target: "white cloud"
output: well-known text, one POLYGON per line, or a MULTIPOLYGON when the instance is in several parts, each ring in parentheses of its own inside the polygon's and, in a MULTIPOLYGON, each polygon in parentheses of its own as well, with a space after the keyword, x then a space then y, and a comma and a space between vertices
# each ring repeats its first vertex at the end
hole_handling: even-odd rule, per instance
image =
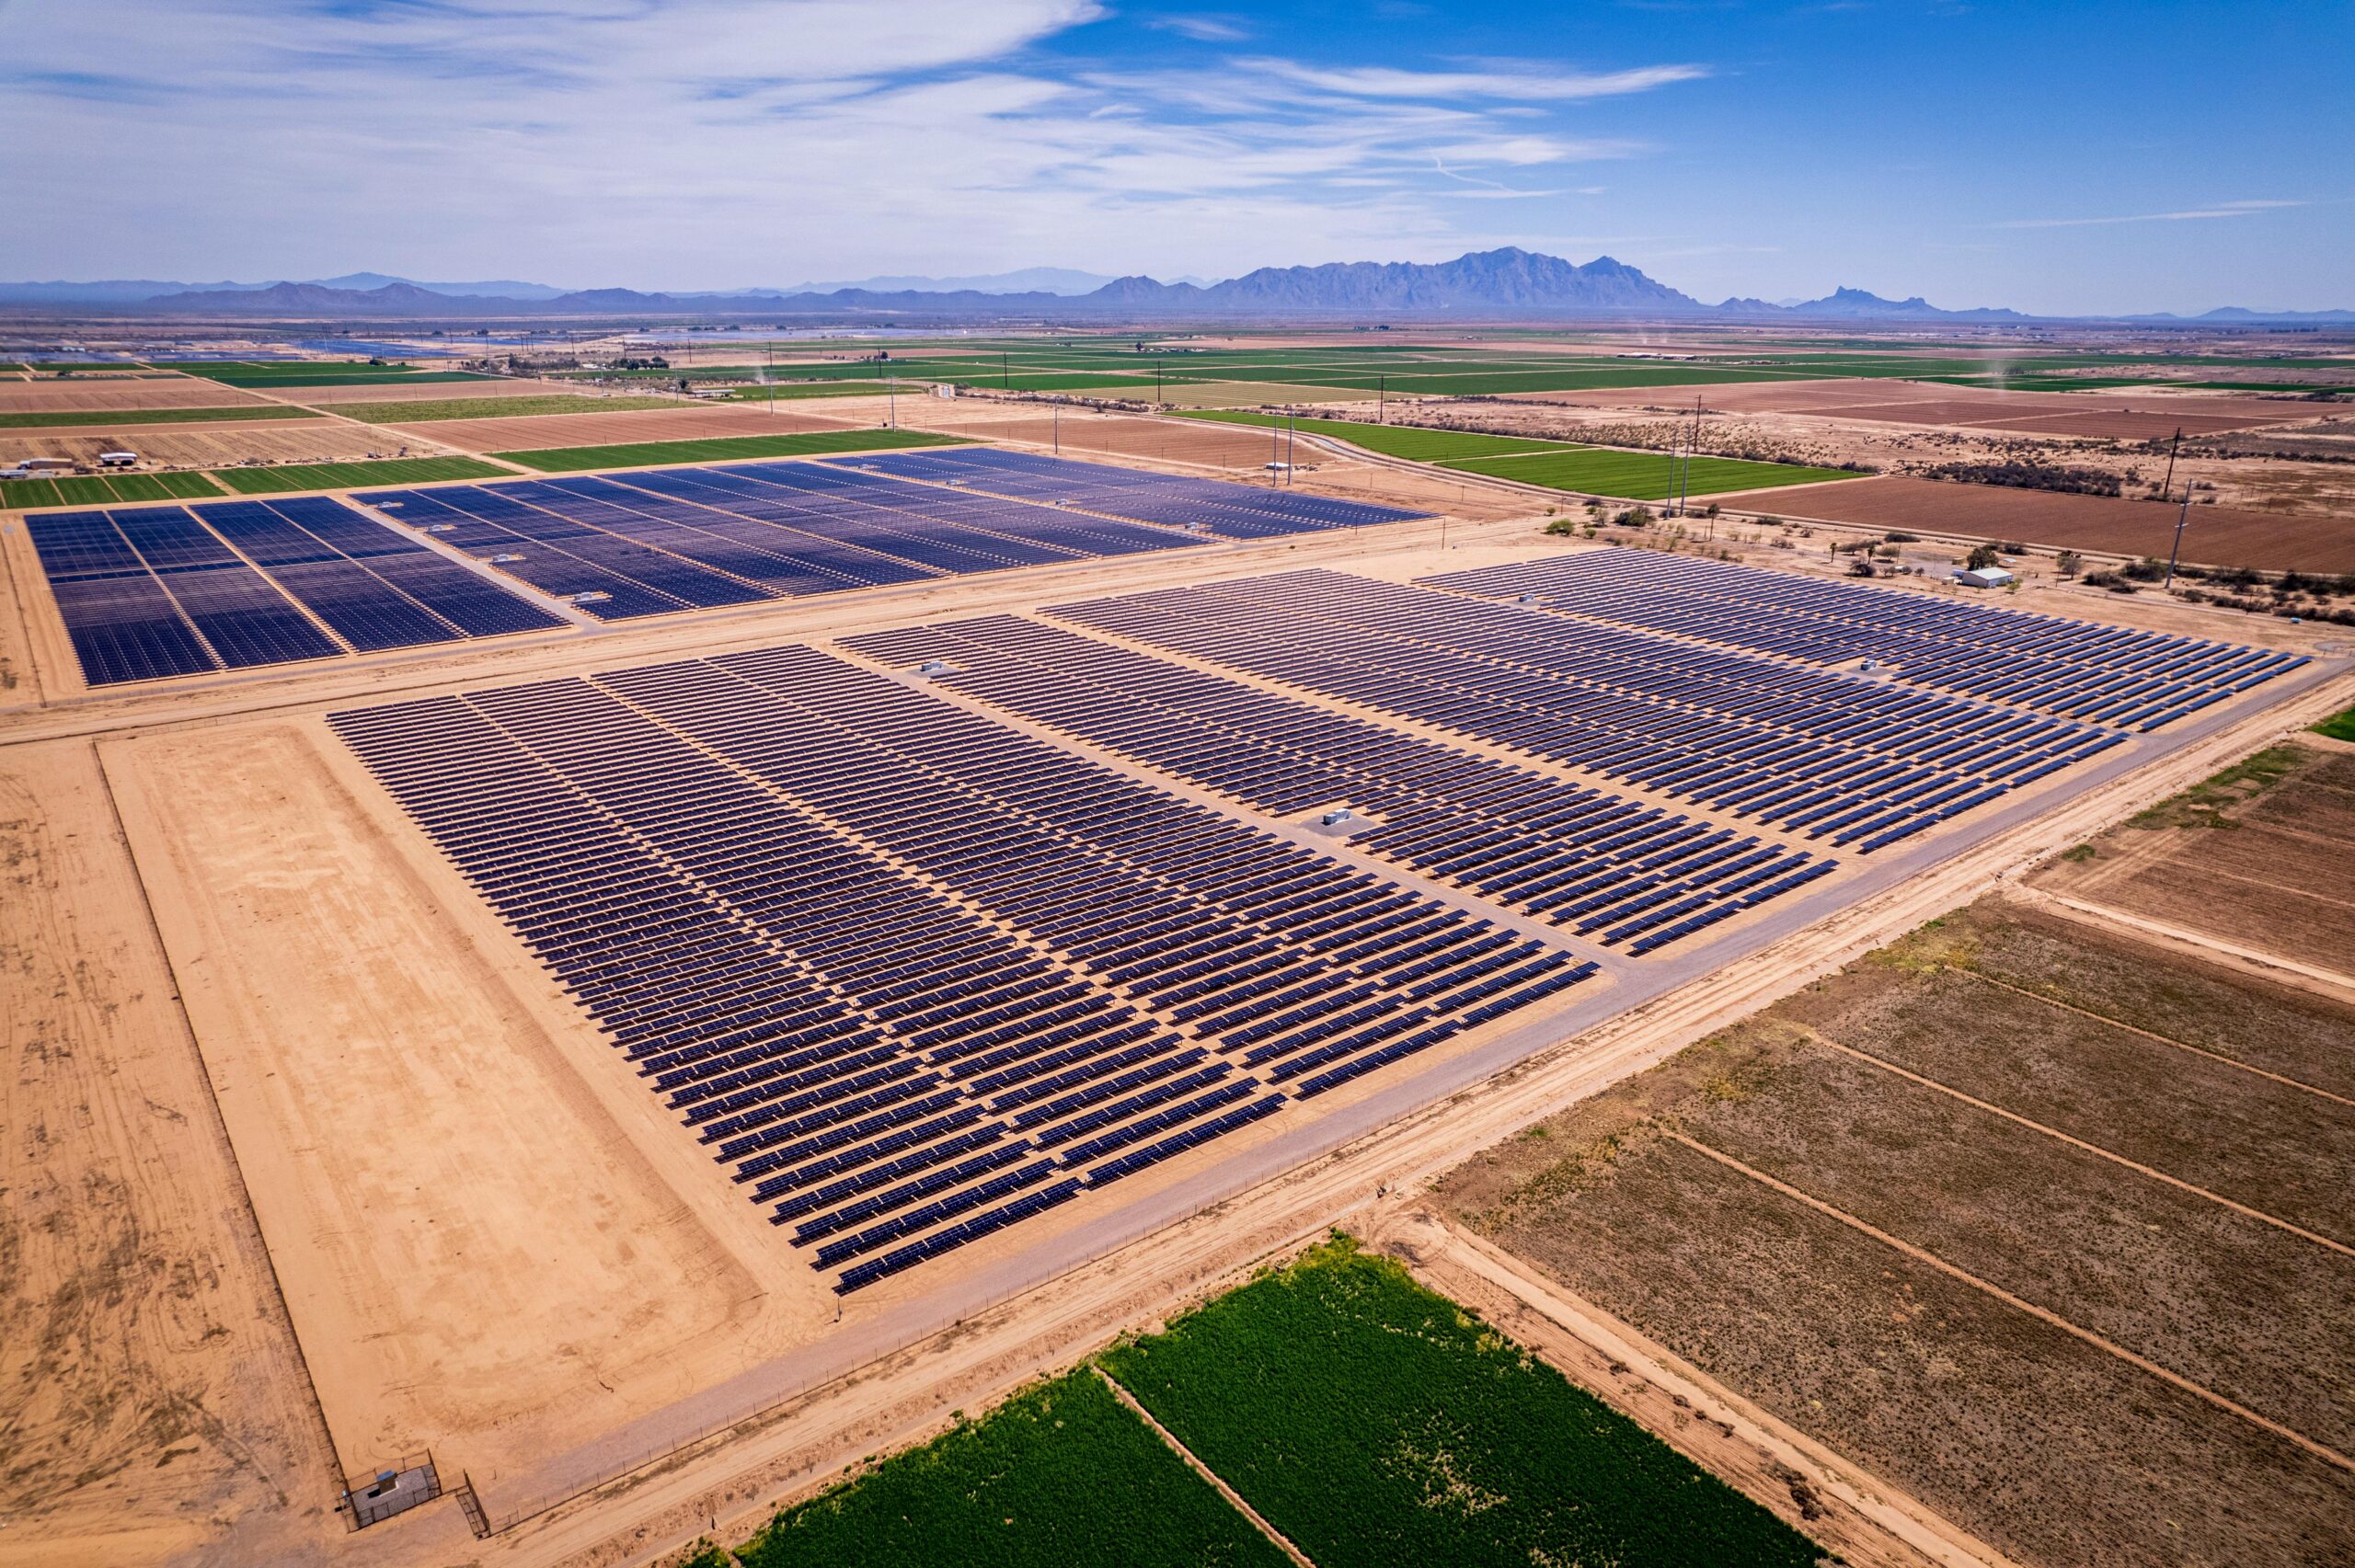
MULTIPOLYGON (((75 223, 12 235, 13 271, 49 276, 311 277, 365 268, 432 277, 529 275, 559 284, 720 288, 872 271, 987 270, 1049 260, 1100 269, 1235 270, 1275 260, 1447 253, 1459 231, 1433 163, 1499 194, 1544 195, 1497 175, 1636 154, 1632 142, 1555 134, 1523 110, 1534 74, 1343 72, 1350 87, 1274 91, 1261 64, 1120 73, 1053 58, 1059 36, 1106 15, 1093 0, 0 0, 12 25, 0 70, 0 199, 25 212, 51 205, 61 189, 107 193, 75 223)), ((1627 92, 1640 73, 1582 78, 1557 73, 1544 80, 1627 92)))
POLYGON ((2030 229, 2099 226, 2128 223, 2214 220, 2249 216, 2269 211, 2310 205, 2302 200, 2252 200, 2222 202, 2200 208, 2128 215, 2014 220, 1999 223, 1994 227, 2011 229, 2030 229))
POLYGON ((1274 58, 1237 61, 1242 67, 1345 97, 1393 98, 1490 98, 1561 101, 1632 94, 1708 75, 1706 68, 1688 64, 1671 64, 1598 74, 1534 70, 1437 72, 1380 67, 1318 68, 1274 58))
POLYGON ((1233 18, 1220 16, 1199 15, 1169 15, 1146 19, 1146 25, 1156 29, 1175 32, 1184 37, 1201 42, 1229 42, 1242 40, 1251 36, 1250 31, 1233 18))

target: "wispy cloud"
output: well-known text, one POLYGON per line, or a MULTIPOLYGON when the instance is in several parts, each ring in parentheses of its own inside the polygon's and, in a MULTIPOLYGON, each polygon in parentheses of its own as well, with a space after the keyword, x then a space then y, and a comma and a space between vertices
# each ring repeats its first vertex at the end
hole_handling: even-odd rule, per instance
POLYGON ((1181 36, 1201 42, 1232 42, 1245 40, 1253 35, 1238 19, 1224 16, 1203 14, 1175 14, 1145 18, 1145 25, 1155 29, 1178 33, 1181 36))
POLYGON ((2303 207, 2312 204, 2303 200, 2251 200, 2223 202, 2199 208, 2136 214, 2011 220, 1998 223, 1992 226, 2005 229, 2035 229, 2096 226, 2147 223, 2198 221, 2246 217, 2275 210, 2303 207))
POLYGON ((1384 67, 1315 67, 1286 60, 1254 58, 1235 62, 1239 66, 1335 94, 1363 97, 1434 99, 1450 98, 1550 100, 1559 101, 1628 95, 1707 76, 1707 69, 1694 64, 1667 64, 1594 74, 1558 70, 1507 70, 1423 71, 1384 67))

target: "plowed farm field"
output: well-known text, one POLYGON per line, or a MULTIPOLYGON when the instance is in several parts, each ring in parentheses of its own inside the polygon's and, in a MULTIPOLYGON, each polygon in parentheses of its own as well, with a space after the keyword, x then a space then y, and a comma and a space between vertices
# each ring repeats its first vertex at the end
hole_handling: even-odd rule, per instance
POLYGON ((269 401, 214 383, 184 378, 169 377, 148 380, 105 382, 74 380, 21 382, 0 380, 0 413, 28 413, 107 411, 148 408, 221 406, 247 404, 258 407, 270 406, 269 401))
MULTIPOLYGON (((470 451, 539 450, 808 431, 844 428, 850 420, 797 410, 773 413, 750 406, 700 407, 684 406, 674 408, 603 413, 554 414, 518 418, 485 418, 397 425, 406 435, 470 451)), ((367 415, 392 426, 391 411, 368 410, 367 415)))
POLYGON ((1991 900, 1944 919, 1456 1169, 1439 1195, 1458 1218, 1698 1368, 2031 1568, 2087 1568, 2126 1562, 2234 1568, 2345 1562, 2355 1541, 2355 1256, 2343 1214, 2343 1171, 2355 1154, 2355 1103, 2343 1094, 2355 1009, 2035 910, 1991 900))
POLYGON ((375 429, 338 420, 314 419, 237 425, 176 425, 132 431, 121 429, 63 435, 48 432, 0 432, 0 463, 38 456, 63 457, 88 464, 101 452, 133 449, 147 462, 176 467, 227 467, 254 458, 268 462, 317 462, 363 457, 373 452, 390 456, 405 444, 414 452, 429 447, 424 439, 409 433, 375 429))
MULTIPOLYGON (((1782 515, 1870 527, 1960 535, 2121 555, 2165 557, 2173 541, 2177 509, 2161 503, 1888 476, 1786 490, 1766 504, 1782 515)), ((2183 539, 2182 560, 2211 566, 2335 574, 2355 571, 2355 519, 2283 515, 2220 507, 2194 506, 2183 539)))

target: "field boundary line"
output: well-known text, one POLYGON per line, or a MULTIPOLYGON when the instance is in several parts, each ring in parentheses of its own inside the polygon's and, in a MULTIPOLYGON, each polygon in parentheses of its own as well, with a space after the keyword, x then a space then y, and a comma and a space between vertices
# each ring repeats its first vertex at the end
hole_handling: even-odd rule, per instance
POLYGON ((1272 1543, 1281 1550, 1300 1568, 1316 1568, 1312 1559, 1289 1539, 1160 1422, 1143 1404, 1099 1364, 1091 1360, 1088 1368, 1111 1391, 1116 1399, 1132 1412, 1168 1448, 1208 1482, 1272 1543))
POLYGON ((2156 1181, 2213 1203, 2355 1259, 2355 1248, 2158 1170, 1906 1069, 1867 1051, 1846 1045, 1814 1029, 1807 1030, 1809 1038, 1834 1050, 1879 1068, 1911 1082, 1946 1095, 2156 1181))
MULTIPOLYGON (((1726 1386, 1637 1328, 1452 1219, 1430 1211, 1403 1217, 1399 1226, 1436 1233, 1435 1258, 1419 1253, 1400 1257, 1415 1273, 1430 1272, 1433 1289, 1450 1285, 1437 1261, 1453 1265, 1608 1359, 1619 1361, 1668 1395, 1685 1398, 1705 1421, 1732 1423, 1761 1451, 1799 1471, 1875 1527, 1921 1555, 1953 1568, 2021 1568, 2018 1563, 1908 1493, 1726 1386)), ((1682 1453, 1675 1436, 1653 1428, 1604 1389, 1589 1391, 1682 1453)), ((1420 1249, 1425 1239, 1417 1233, 1408 1243, 1420 1249)), ((1458 1299, 1458 1284, 1441 1292, 1458 1299)), ((1572 1383, 1585 1383, 1559 1367, 1572 1383)))
POLYGON ((2136 915, 2109 906, 2037 889, 2028 889, 2031 902, 2048 901, 2098 922, 2111 922, 2157 934, 2188 945, 2224 954, 2259 967, 2294 973, 2342 991, 2355 990, 2355 977, 2301 963, 2258 949, 2246 947, 2203 933, 2136 915))
POLYGON ((1807 1207, 1866 1235, 1905 1256, 1976 1288, 1993 1298, 2290 1442, 2342 1471, 2355 1473, 2355 1460, 2298 1432, 2036 1304, 1735 1158, 1673 1129, 1663 1129, 1661 1135, 1807 1207))
POLYGON ((2223 1064, 2240 1070, 2352 1107, 2355 1100, 2220 1053, 2142 1028, 2094 1011, 2054 999, 1966 967, 1948 966, 1949 972, 1961 974, 2057 1009, 2066 1011, 2223 1064))

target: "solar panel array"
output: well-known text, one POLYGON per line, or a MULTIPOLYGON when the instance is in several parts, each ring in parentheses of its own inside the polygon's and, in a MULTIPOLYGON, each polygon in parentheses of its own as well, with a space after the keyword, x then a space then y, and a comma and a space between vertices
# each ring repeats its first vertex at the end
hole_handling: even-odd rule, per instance
POLYGON ((93 686, 299 661, 565 625, 561 620, 329 498, 309 498, 31 514, 26 521, 86 683, 93 686))
POLYGON ((1188 529, 1231 539, 1247 539, 1410 520, 1429 514, 1295 491, 1078 462, 1021 452, 986 448, 963 448, 826 460, 829 466, 851 465, 881 474, 965 486, 997 496, 1024 498, 1188 529))
POLYGON ((1241 539, 1419 515, 1217 481, 1186 479, 977 449, 912 464, 886 455, 822 463, 756 463, 366 494, 361 498, 546 591, 580 601, 586 612, 606 620, 1199 545, 1203 532, 1241 539))
POLYGON ((2061 714, 2089 723, 2148 731, 2303 665, 2303 657, 2153 632, 2118 627, 1657 553, 1626 551, 1593 553, 1429 578, 1425 583, 1492 598, 1522 598, 1589 619, 1658 631, 1820 665, 1869 658, 1894 663, 1899 681, 2061 714))
POLYGON ((330 721, 390 792, 568 989, 679 1117, 842 1293, 858 1289, 1560 991, 1594 972, 1570 954, 1132 779, 842 659, 795 647, 341 713, 330 721))
POLYGON ((1353 846, 1640 956, 1799 887, 1834 868, 1831 860, 1456 748, 1029 620, 996 616, 848 638, 844 646, 889 665, 946 664, 937 682, 1279 818, 1345 807, 1366 820, 1353 846))
POLYGON ((1328 571, 1307 571, 1054 607, 1051 613, 1090 628, 1349 701, 1484 742, 1502 745, 1794 833, 1869 853, 1942 822, 2119 742, 2120 735, 2059 718, 1960 700, 1429 589, 1382 583, 1328 571))

